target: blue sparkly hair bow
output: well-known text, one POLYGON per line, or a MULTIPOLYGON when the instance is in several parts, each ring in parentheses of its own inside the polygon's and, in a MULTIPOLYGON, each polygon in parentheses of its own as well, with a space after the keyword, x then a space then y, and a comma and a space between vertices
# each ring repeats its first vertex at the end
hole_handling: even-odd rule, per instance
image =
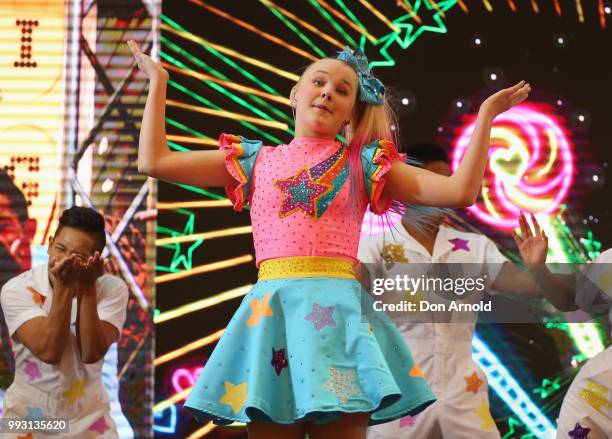
POLYGON ((359 48, 352 52, 349 46, 345 46, 344 50, 338 54, 337 59, 342 60, 354 68, 358 76, 359 86, 359 101, 374 105, 384 105, 384 94, 385 88, 381 81, 373 76, 369 68, 369 63, 363 51, 359 48))

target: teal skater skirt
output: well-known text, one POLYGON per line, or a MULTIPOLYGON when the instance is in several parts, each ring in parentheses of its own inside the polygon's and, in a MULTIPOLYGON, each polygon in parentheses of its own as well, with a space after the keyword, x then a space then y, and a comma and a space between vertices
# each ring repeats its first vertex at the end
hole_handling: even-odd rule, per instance
POLYGON ((201 422, 210 421, 222 425, 234 422, 266 421, 281 424, 290 424, 302 421, 325 423, 339 420, 341 413, 366 412, 370 414, 370 425, 388 422, 407 415, 415 415, 434 402, 435 398, 397 328, 388 315, 372 310, 372 299, 355 278, 350 260, 316 257, 295 257, 263 261, 260 267, 259 280, 244 298, 214 350, 184 406, 201 422))

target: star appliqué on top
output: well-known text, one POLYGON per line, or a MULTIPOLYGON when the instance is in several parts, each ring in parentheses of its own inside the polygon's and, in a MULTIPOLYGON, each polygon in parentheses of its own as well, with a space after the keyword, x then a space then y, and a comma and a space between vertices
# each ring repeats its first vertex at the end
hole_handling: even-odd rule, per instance
POLYGON ((316 203, 319 197, 320 197, 332 189, 332 185, 318 183, 317 181, 313 180, 309 170, 304 167, 297 176, 286 179, 280 179, 275 181, 275 185, 281 192, 283 198, 279 214, 281 218, 285 217, 301 209, 306 214, 315 219, 318 217, 316 203))

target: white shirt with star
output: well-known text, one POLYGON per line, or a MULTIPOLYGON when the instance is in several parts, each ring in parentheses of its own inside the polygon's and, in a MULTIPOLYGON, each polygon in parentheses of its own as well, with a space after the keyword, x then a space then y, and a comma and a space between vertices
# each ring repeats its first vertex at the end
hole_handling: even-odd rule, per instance
MULTIPOLYGON (((72 299, 69 340, 58 364, 49 364, 40 360, 24 345, 16 339, 15 333, 20 326, 34 318, 48 316, 53 299, 53 292, 49 282, 48 265, 44 264, 25 272, 6 283, 0 294, 0 300, 11 339, 13 352, 15 359, 15 379, 5 394, 5 408, 10 401, 6 401, 14 392, 10 391, 11 387, 19 387, 19 403, 26 404, 28 408, 40 408, 42 417, 51 416, 36 397, 28 398, 22 389, 29 389, 38 394, 47 396, 47 401, 56 400, 60 411, 64 410, 63 416, 69 417, 73 413, 78 413, 82 410, 96 410, 102 407, 108 407, 108 398, 102 384, 101 377, 103 359, 93 364, 86 364, 82 361, 76 339, 77 298, 72 299)), ((126 317, 128 294, 127 286, 120 278, 106 274, 96 280, 97 307, 100 320, 105 321, 116 327, 120 334, 126 317)), ((51 415, 60 416, 56 413, 51 415)))

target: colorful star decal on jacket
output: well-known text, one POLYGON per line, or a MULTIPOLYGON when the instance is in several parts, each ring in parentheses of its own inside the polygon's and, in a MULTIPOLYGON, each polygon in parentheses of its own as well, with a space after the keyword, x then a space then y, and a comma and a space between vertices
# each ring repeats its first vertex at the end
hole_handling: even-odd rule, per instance
POLYGON ((248 326, 255 326, 259 324, 262 317, 269 317, 273 315, 273 311, 268 304, 270 294, 268 291, 261 300, 253 299, 250 302, 251 311, 251 315, 245 324, 248 326))
POLYGON ((235 385, 229 381, 225 381, 225 385, 226 393, 221 397, 219 401, 224 404, 231 406, 232 410, 236 413, 240 412, 241 408, 246 401, 247 397, 247 382, 243 382, 239 384, 235 385))
POLYGON ((318 217, 316 201, 320 197, 331 189, 331 185, 317 183, 312 177, 308 169, 304 167, 296 177, 292 177, 275 181, 275 186, 281 191, 283 198, 279 215, 282 218, 287 216, 300 209, 309 216, 316 219, 318 217))
POLYGON ((464 380, 466 381, 467 385, 465 391, 468 392, 472 392, 475 394, 478 392, 479 388, 484 382, 483 380, 479 378, 476 372, 474 372, 469 376, 464 376, 464 380))
POLYGON ((272 349, 272 358, 271 363, 273 366, 277 375, 281 374, 283 368, 288 367, 288 363, 285 352, 286 352, 285 348, 281 348, 278 350, 272 349))
POLYGON ((305 317, 305 319, 314 323, 317 332, 321 330, 325 326, 335 327, 336 323, 333 317, 333 313, 335 309, 335 306, 323 307, 316 303, 313 303, 313 307, 311 313, 305 317))

